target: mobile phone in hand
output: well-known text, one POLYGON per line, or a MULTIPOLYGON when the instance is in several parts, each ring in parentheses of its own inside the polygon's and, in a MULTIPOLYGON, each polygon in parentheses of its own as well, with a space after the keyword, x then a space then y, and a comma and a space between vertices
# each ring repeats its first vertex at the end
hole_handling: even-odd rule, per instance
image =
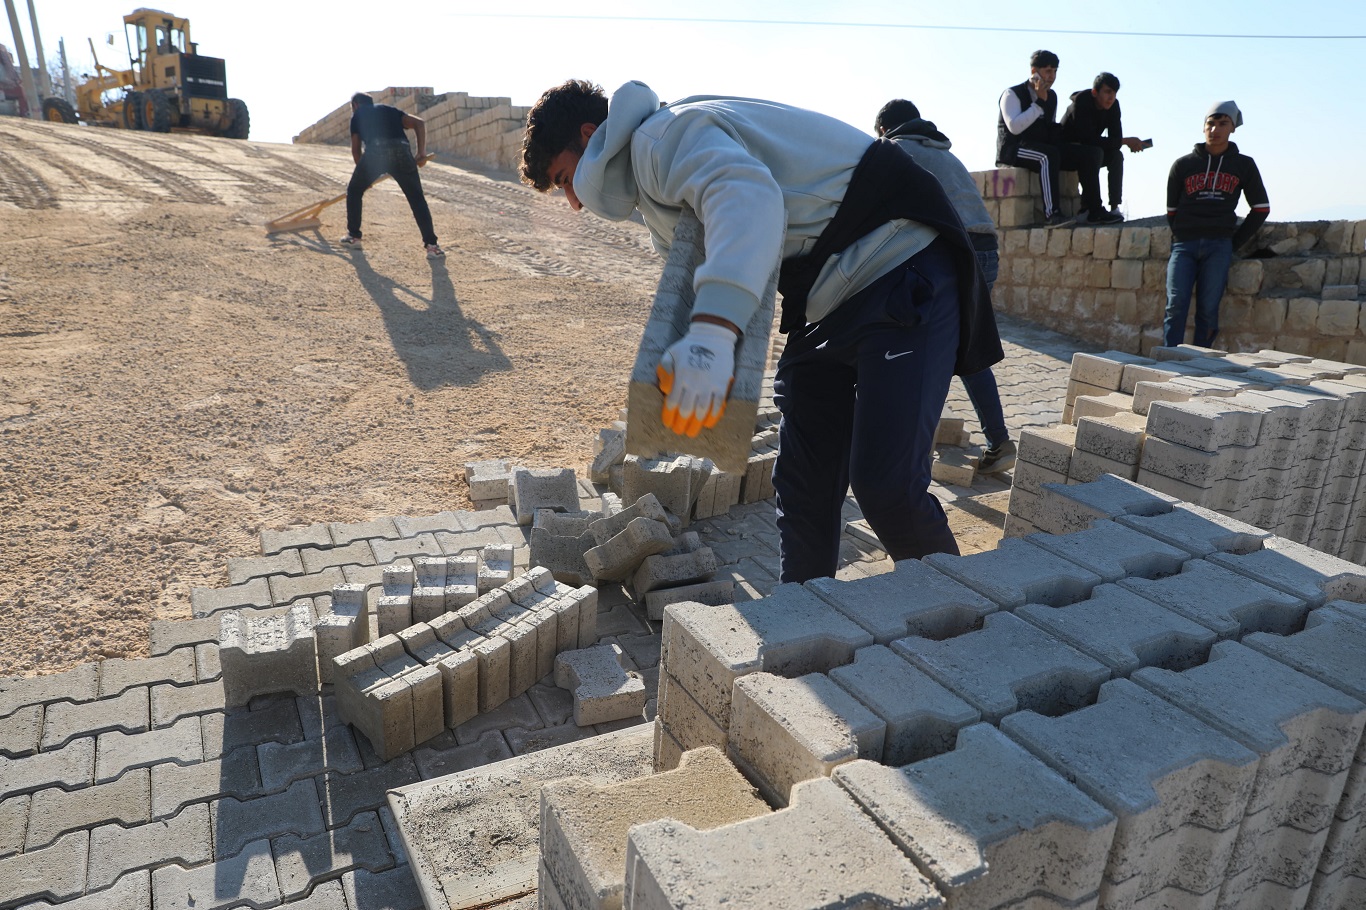
POLYGON ((1145 149, 1153 147, 1153 140, 1150 138, 1141 141, 1141 148, 1145 149))

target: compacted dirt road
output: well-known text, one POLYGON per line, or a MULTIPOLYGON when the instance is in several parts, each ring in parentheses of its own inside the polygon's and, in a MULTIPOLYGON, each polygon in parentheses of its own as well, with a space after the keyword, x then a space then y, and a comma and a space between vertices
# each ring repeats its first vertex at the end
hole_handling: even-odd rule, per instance
POLYGON ((582 467, 597 431, 616 417, 660 266, 642 226, 574 215, 560 198, 542 197, 503 176, 433 162, 421 172, 447 259, 429 263, 405 202, 391 181, 366 194, 364 252, 343 251, 334 241, 345 231, 342 203, 326 210, 322 232, 266 236, 265 221, 343 191, 352 165, 347 149, 137 133, 0 118, 0 484, 0 676, 49 672, 105 656, 145 656, 149 620, 188 617, 190 588, 226 584, 226 559, 257 554, 260 530, 469 507, 462 466, 473 459, 506 458, 527 466, 582 467))

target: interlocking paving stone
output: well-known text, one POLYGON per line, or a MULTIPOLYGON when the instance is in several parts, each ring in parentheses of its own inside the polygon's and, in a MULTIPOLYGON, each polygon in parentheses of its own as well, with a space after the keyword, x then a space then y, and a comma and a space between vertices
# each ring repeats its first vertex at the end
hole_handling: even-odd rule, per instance
POLYGON ((31 796, 22 795, 0 799, 0 859, 19 852, 23 849, 30 810, 31 796))
POLYGON ((358 812, 377 809, 386 803, 385 791, 421 780, 421 776, 411 755, 404 755, 385 764, 349 775, 326 773, 318 779, 318 792, 329 829, 348 823, 358 812))
POLYGON ((212 800, 224 796, 246 799, 265 794, 260 783, 255 746, 241 746, 222 759, 213 759, 191 765, 182 765, 172 762, 157 764, 150 769, 152 818, 162 818, 174 815, 188 804, 212 800))
POLYGON ((358 815, 349 825, 309 838, 287 836, 276 838, 271 845, 282 896, 287 900, 303 897, 316 883, 340 877, 343 872, 362 868, 378 872, 393 866, 395 861, 389 851, 387 838, 377 813, 369 812, 358 815))
POLYGON ((455 728, 454 733, 458 742, 463 745, 476 741, 487 731, 508 729, 512 727, 521 727, 525 729, 536 729, 544 725, 530 699, 525 695, 510 699, 492 711, 486 712, 455 728))
POLYGON ((221 678, 190 686, 159 685, 151 687, 150 709, 153 727, 158 728, 170 725, 183 717, 224 711, 224 686, 221 678))
POLYGON ((504 735, 514 755, 522 755, 589 738, 595 736, 597 731, 592 727, 580 727, 571 721, 565 724, 533 730, 514 728, 505 731, 504 735))
POLYGON ((439 556, 444 554, 434 534, 424 533, 413 537, 391 540, 371 540, 371 546, 378 564, 387 565, 405 557, 414 558, 421 556, 439 556))
POLYGON ((287 549, 270 556, 230 558, 227 563, 227 573, 230 585, 238 585, 253 579, 277 575, 300 575, 305 573, 298 549, 287 549))
POLYGON ((49 787, 32 795, 30 820, 26 841, 26 850, 38 849, 52 843, 61 835, 74 830, 114 822, 127 826, 147 822, 150 817, 150 778, 147 769, 133 770, 114 781, 72 791, 49 787))
POLYGON ((197 676, 200 682, 207 682, 221 678, 222 672, 219 657, 219 645, 215 643, 206 643, 195 646, 195 653, 197 676))
POLYGON ((203 716, 204 758, 216 758, 242 745, 256 745, 267 741, 288 743, 297 742, 303 738, 298 709, 294 698, 287 696, 272 696, 254 700, 252 710, 234 709, 223 714, 211 714, 203 716))
POLYGON ((13 795, 52 786, 74 789, 93 784, 96 752, 96 741, 93 736, 74 740, 59 750, 13 759, 0 757, 0 781, 4 781, 4 794, 13 795))
POLYGON ((118 730, 128 733, 145 732, 148 728, 148 687, 141 686, 128 690, 117 696, 79 704, 59 703, 47 705, 41 742, 43 751, 55 750, 78 736, 91 736, 105 731, 118 730))
POLYGON ((381 517, 370 520, 350 523, 330 522, 328 528, 334 546, 344 546, 363 538, 377 538, 394 539, 402 535, 391 517, 381 517))
POLYGON ((168 727, 137 734, 114 732, 100 734, 98 738, 98 756, 96 766, 96 781, 112 781, 131 768, 148 767, 159 762, 174 761, 183 764, 201 762, 204 758, 203 740, 199 717, 186 717, 168 727))
POLYGON ((346 873, 341 879, 348 906, 362 910, 421 910, 423 903, 420 891, 409 866, 403 865, 377 874, 364 869, 346 873))
MULTIPOLYGON (((151 874, 147 869, 123 875, 111 888, 91 893, 62 903, 63 910, 152 910, 151 874)), ((46 902, 35 902, 23 906, 18 910, 47 910, 51 905, 46 902)))
POLYGON ((156 869, 152 874, 154 905, 158 910, 210 910, 247 903, 257 907, 270 907, 280 902, 280 893, 268 840, 260 840, 247 845, 241 852, 227 859, 187 869, 172 865, 156 869))
POLYGON ((296 698, 296 702, 300 721, 305 738, 312 739, 320 738, 334 730, 349 727, 338 713, 335 696, 329 693, 325 695, 301 696, 296 698))
POLYGON ((572 718, 574 697, 571 691, 541 682, 528 690, 527 694, 531 700, 537 712, 545 723, 552 726, 562 724, 572 718))
POLYGON ((0 719, 0 755, 19 757, 32 754, 37 751, 44 722, 44 707, 40 703, 19 709, 7 717, 0 719))
POLYGON ((347 583, 341 568, 332 567, 317 573, 294 576, 273 575, 268 578, 272 603, 277 606, 290 605, 302 598, 311 598, 329 594, 335 586, 347 583))
POLYGON ((351 773, 362 770, 363 764, 353 735, 348 726, 328 731, 323 738, 305 740, 292 744, 266 743, 257 748, 263 787, 267 792, 283 789, 297 778, 311 777, 322 771, 351 773))
POLYGON ((64 900, 78 896, 83 892, 86 878, 89 832, 77 831, 63 837, 49 847, 0 859, 0 906, 9 906, 34 899, 64 900))
POLYGON ((257 578, 240 585, 234 585, 224 588, 214 588, 196 587, 191 590, 192 615, 197 618, 208 617, 227 609, 255 608, 269 608, 272 604, 268 583, 265 578, 257 578))
POLYGON ((153 620, 149 627, 150 652, 152 656, 161 656, 183 646, 218 641, 219 623, 212 616, 203 618, 186 620, 153 620))
POLYGON ((459 513, 454 511, 444 511, 433 515, 416 517, 406 516, 396 516, 393 520, 401 537, 413 537, 419 534, 440 531, 455 531, 461 529, 459 513))
POLYGON ((344 890, 340 879, 323 883, 317 886, 308 897, 292 901, 288 903, 289 910, 348 910, 346 903, 344 890))
POLYGON ((422 779, 428 780, 513 757, 513 753, 502 733, 496 730, 488 730, 475 742, 459 745, 449 731, 415 750, 412 754, 422 779))
POLYGON ((262 555, 267 556, 274 555, 287 548, 326 548, 332 546, 332 539, 326 522, 320 522, 304 527, 278 530, 270 529, 263 529, 260 534, 260 546, 262 555))
POLYGON ((107 659, 100 662, 100 682, 99 693, 101 698, 115 696, 132 687, 163 683, 186 685, 196 683, 196 670, 193 649, 181 648, 159 657, 132 659, 107 659))
POLYGON ((91 853, 89 873, 89 886, 92 890, 109 886, 127 870, 163 866, 169 863, 190 866, 204 863, 213 858, 211 847, 213 836, 208 806, 191 805, 172 817, 130 827, 115 824, 98 827, 91 831, 91 853))
POLYGON ((311 549, 301 551, 301 558, 305 573, 312 574, 320 572, 328 568, 350 565, 376 565, 376 560, 368 540, 357 540, 347 545, 324 550, 311 549))
POLYGON ((221 859, 233 856, 255 840, 289 834, 306 837, 320 833, 325 829, 318 799, 318 789, 313 779, 296 781, 284 792, 245 800, 226 797, 210 804, 214 837, 214 858, 221 859))

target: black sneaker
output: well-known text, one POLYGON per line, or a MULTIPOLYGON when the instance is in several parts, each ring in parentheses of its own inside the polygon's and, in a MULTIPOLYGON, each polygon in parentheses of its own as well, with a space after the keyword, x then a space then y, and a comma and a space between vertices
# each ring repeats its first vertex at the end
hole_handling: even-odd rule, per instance
POLYGON ((1009 439, 995 447, 988 448, 980 458, 976 469, 977 473, 984 474, 993 474, 1011 470, 1017 463, 1017 447, 1014 441, 1009 439))
POLYGON ((1122 215, 1115 213, 1109 212, 1103 209, 1098 209, 1088 213, 1087 223, 1101 225, 1121 223, 1125 220, 1122 215))
POLYGON ((1055 213, 1044 220, 1044 226, 1051 228, 1062 228, 1074 226, 1076 219, 1059 213, 1055 213))

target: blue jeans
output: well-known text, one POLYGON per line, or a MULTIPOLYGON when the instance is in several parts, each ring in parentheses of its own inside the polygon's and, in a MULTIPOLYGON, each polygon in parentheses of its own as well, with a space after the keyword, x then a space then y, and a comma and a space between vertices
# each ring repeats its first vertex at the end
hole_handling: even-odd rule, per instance
MULTIPOLYGON (((1010 438, 1006 424, 994 374, 990 367, 976 374, 960 377, 988 441, 988 447, 993 448, 1002 444, 1010 438)), ((977 250, 976 256, 985 276, 989 295, 999 274, 999 250, 977 250)))
POLYGON ((781 411, 779 454, 773 474, 780 539, 781 582, 799 582, 834 574, 838 565, 844 498, 851 488, 870 525, 893 560, 917 558, 936 552, 959 553, 940 503, 929 491, 934 436, 952 377, 959 332, 958 280, 948 242, 940 239, 849 299, 822 320, 790 335, 775 378, 775 402, 781 411))
POLYGON ((1167 271, 1167 302, 1163 326, 1164 344, 1169 347, 1184 343, 1185 327, 1193 289, 1196 297, 1196 311, 1193 344, 1211 348, 1219 330, 1219 308, 1227 283, 1232 256, 1232 238, 1202 238, 1188 241, 1174 241, 1167 271))

